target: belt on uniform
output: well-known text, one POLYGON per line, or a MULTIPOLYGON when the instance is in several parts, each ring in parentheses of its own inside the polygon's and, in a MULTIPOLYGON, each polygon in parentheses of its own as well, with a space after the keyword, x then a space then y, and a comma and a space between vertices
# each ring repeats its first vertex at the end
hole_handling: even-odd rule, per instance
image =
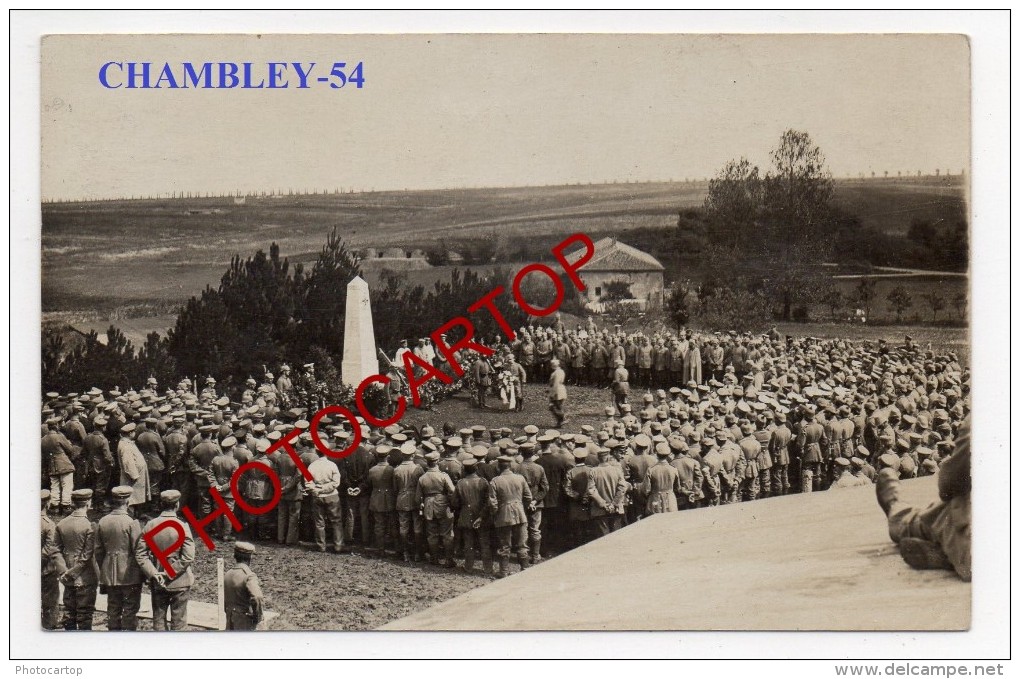
POLYGON ((426 497, 442 496, 446 494, 442 492, 436 492, 434 493, 426 493, 425 496, 426 497))

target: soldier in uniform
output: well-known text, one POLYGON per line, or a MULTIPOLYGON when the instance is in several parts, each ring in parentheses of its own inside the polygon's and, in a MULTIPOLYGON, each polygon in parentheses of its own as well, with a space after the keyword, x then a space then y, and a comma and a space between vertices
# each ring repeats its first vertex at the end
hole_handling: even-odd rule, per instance
POLYGON ((707 506, 720 506, 722 499, 723 491, 721 477, 723 473, 723 457, 716 445, 716 439, 706 434, 701 440, 702 469, 703 473, 703 491, 707 506))
MULTIPOLYGON (((276 540, 278 544, 294 545, 298 543, 301 508, 303 493, 303 477, 292 457, 282 449, 278 449, 267 457, 274 465, 280 479, 281 489, 281 497, 277 512, 277 531, 276 540)), ((274 432, 275 437, 279 432, 274 432)))
POLYGON ((428 558, 430 563, 440 563, 448 568, 456 567, 453 556, 454 541, 453 526, 453 513, 450 507, 451 499, 455 491, 453 482, 448 475, 437 467, 440 456, 438 452, 432 451, 425 456, 429 468, 417 478, 418 494, 422 504, 422 515, 429 554, 428 558), (440 555, 440 542, 443 549, 443 559, 440 555))
MULTIPOLYGON (((274 491, 271 486, 270 475, 276 473, 271 460, 265 455, 270 445, 267 439, 255 439, 254 445, 256 454, 252 461, 254 464, 246 469, 239 480, 239 490, 244 501, 252 508, 262 509, 271 503, 274 491)), ((268 529, 270 541, 275 538, 275 528, 273 510, 262 512, 244 512, 244 532, 246 537, 255 541, 262 539, 262 534, 268 529)))
MULTIPOLYGON (((187 465, 188 447, 188 440, 182 428, 184 421, 182 416, 174 415, 169 429, 163 438, 164 449, 166 454, 165 485, 168 488, 175 488, 184 492, 189 484, 189 474, 187 465)), ((164 489, 160 488, 159 493, 164 489)))
MULTIPOLYGON (((360 544, 367 548, 372 546, 372 535, 370 501, 368 477, 369 471, 376 462, 372 447, 364 440, 358 448, 340 463, 346 488, 341 495, 344 513, 345 538, 349 543, 353 543, 355 525, 358 529, 360 544)), ((346 449, 349 436, 346 431, 340 430, 333 436, 337 442, 337 449, 346 449)))
POLYGON ((655 447, 657 462, 647 470, 643 484, 646 503, 644 509, 645 515, 649 516, 653 514, 673 512, 677 511, 677 496, 682 494, 678 470, 670 464, 671 449, 668 443, 658 442, 655 447))
POLYGON ((823 426, 815 421, 815 415, 813 410, 809 409, 805 413, 798 441, 798 447, 801 452, 802 482, 802 492, 809 492, 821 490, 822 480, 821 476, 822 452, 828 445, 823 426))
POLYGON ((829 489, 837 489, 861 486, 860 479, 852 474, 850 460, 843 457, 839 457, 834 460, 835 478, 829 489))
POLYGON ((160 492, 165 468, 166 452, 162 437, 155 431, 156 419, 148 418, 136 429, 135 444, 145 461, 149 485, 149 498, 147 503, 156 500, 155 504, 158 504, 158 493, 160 492))
POLYGON ((315 544, 319 552, 327 552, 327 522, 332 536, 332 547, 338 553, 344 553, 348 551, 344 543, 343 526, 339 494, 339 489, 343 483, 340 471, 335 462, 316 449, 317 459, 307 467, 313 479, 305 481, 305 491, 312 499, 315 544))
POLYGON ((491 384, 491 378, 492 368, 484 356, 479 355, 472 366, 472 375, 476 388, 476 405, 480 408, 487 409, 486 397, 491 384))
POLYGON ((785 413, 780 412, 775 415, 776 425, 770 436, 768 447, 773 462, 772 479, 772 492, 776 495, 784 495, 788 493, 790 488, 789 477, 789 469, 790 461, 789 446, 792 440, 792 433, 787 425, 785 413))
POLYGON ((413 554, 414 561, 420 561, 423 553, 421 516, 419 512, 420 498, 418 494, 418 479, 425 471, 412 459, 417 449, 413 443, 407 441, 399 448, 403 460, 394 470, 393 484, 396 497, 395 505, 397 514, 399 535, 402 543, 404 562, 410 562, 413 554))
POLYGON ((876 489, 878 503, 887 516, 890 538, 899 545, 901 556, 912 567, 920 569, 952 569, 965 581, 971 581, 971 477, 970 420, 967 416, 960 428, 953 454, 942 463, 938 479, 939 500, 922 509, 908 505, 899 498, 899 481, 893 469, 883 469, 879 472, 876 489))
POLYGON ((508 369, 509 369, 513 382, 516 397, 515 401, 516 411, 519 412, 523 410, 524 400, 524 387, 527 382, 528 374, 524 367, 512 358, 508 369))
POLYGON ((395 511, 396 499, 394 488, 394 468, 387 459, 392 450, 391 446, 383 444, 376 447, 374 451, 375 464, 368 472, 369 509, 372 515, 375 540, 371 550, 383 550, 388 554, 398 553, 394 544, 397 537, 397 523, 395 511))
POLYGON ((264 598, 258 577, 250 568, 251 560, 256 550, 253 544, 246 542, 237 542, 234 547, 235 565, 224 574, 224 604, 227 630, 239 630, 244 631, 255 630, 263 618, 264 598))
POLYGON ((627 455, 623 462, 624 475, 631 487, 629 491, 629 503, 626 510, 628 524, 634 523, 645 514, 647 505, 647 497, 645 489, 645 479, 649 468, 656 464, 656 459, 650 455, 651 440, 645 434, 640 434, 634 438, 634 452, 627 455))
POLYGON ((615 362, 615 366, 613 374, 612 385, 614 399, 615 413, 622 416, 623 412, 623 407, 628 401, 630 391, 629 380, 629 374, 627 370, 624 366, 624 360, 618 358, 615 362))
POLYGON ((49 490, 43 489, 40 494, 41 500, 41 605, 42 609, 41 622, 43 629, 57 629, 59 609, 59 571, 56 557, 59 552, 56 542, 56 525, 50 517, 47 510, 49 506, 51 494, 49 490))
POLYGON ((529 553, 527 543, 527 519, 526 508, 534 509, 534 502, 527 480, 522 476, 513 472, 511 466, 514 461, 511 456, 503 455, 498 458, 499 466, 499 474, 489 483, 489 508, 492 513, 498 547, 499 566, 498 577, 502 578, 509 574, 509 563, 511 552, 516 553, 518 562, 522 570, 529 566, 529 553))
POLYGON ((281 404, 283 408, 288 408, 291 404, 293 393, 293 383, 290 376, 291 370, 290 365, 284 364, 281 367, 281 375, 277 380, 275 386, 281 404))
POLYGON ((106 496, 115 464, 108 440, 103 432, 107 422, 105 418, 98 416, 93 420, 94 429, 85 435, 82 446, 82 455, 84 462, 89 468, 94 487, 94 501, 96 505, 102 507, 107 505, 106 496))
POLYGON ((551 374, 549 378, 549 390, 550 410, 556 420, 556 427, 559 428, 567 421, 566 417, 565 408, 567 394, 565 386, 565 374, 559 365, 558 360, 552 359, 549 363, 551 370, 551 374))
POLYGON ((111 490, 113 505, 112 511, 98 521, 96 528, 95 557, 99 570, 99 586, 107 594, 108 610, 108 630, 137 630, 137 615, 140 607, 142 583, 141 573, 135 557, 138 542, 142 535, 140 523, 128 514, 127 505, 133 491, 130 486, 117 486, 111 490))
MULTIPOLYGON (((233 512, 236 502, 232 494, 231 479, 240 465, 234 455, 233 449, 237 444, 237 439, 233 436, 228 436, 220 442, 220 453, 210 462, 210 469, 215 479, 215 486, 222 498, 222 502, 233 512)), ((209 533, 220 540, 234 540, 233 532, 234 528, 228 513, 225 512, 216 518, 209 533)))
POLYGON ((200 401, 207 403, 211 403, 217 400, 218 396, 216 390, 216 379, 209 375, 206 380, 206 385, 200 395, 200 401))
POLYGON ((754 436, 754 426, 746 421, 740 428, 742 436, 738 444, 744 459, 744 473, 740 483, 741 501, 755 501, 761 489, 760 481, 762 446, 754 436))
POLYGON ((529 441, 521 445, 519 449, 522 460, 517 472, 525 478, 528 483, 533 499, 533 509, 527 509, 528 539, 530 551, 530 560, 532 564, 538 564, 542 559, 541 553, 542 537, 541 529, 544 501, 550 488, 544 467, 535 462, 534 457, 536 449, 535 443, 529 441))
POLYGON ((148 469, 145 459, 135 442, 136 426, 132 421, 121 427, 120 433, 120 439, 117 446, 117 456, 120 463, 120 485, 131 486, 134 491, 128 501, 129 513, 138 511, 151 500, 151 487, 149 482, 148 469))
POLYGON ((46 425, 48 431, 41 439, 41 458, 51 485, 51 507, 54 512, 59 511, 65 515, 71 512, 75 468, 71 460, 75 452, 72 446, 65 436, 59 430, 60 418, 52 417, 47 420, 46 425))
POLYGON ((591 470, 589 496, 591 504, 591 516, 599 533, 604 536, 622 527, 622 521, 625 510, 624 506, 629 485, 625 479, 621 466, 611 463, 609 448, 599 448, 598 453, 598 466, 591 470))
POLYGON ((482 559, 483 571, 486 575, 492 573, 491 532, 491 520, 488 501, 489 482, 475 474, 477 462, 473 457, 463 461, 464 475, 457 483, 451 504, 457 512, 457 524, 463 539, 464 563, 464 570, 469 573, 473 572, 475 559, 475 545, 479 547, 482 559))
POLYGON ((544 537, 543 546, 547 552, 541 556, 548 557, 550 547, 554 547, 558 552, 562 549, 564 534, 567 529, 566 513, 568 500, 563 491, 563 486, 566 474, 573 465, 573 456, 566 450, 561 450, 553 446, 551 436, 544 441, 539 441, 540 451, 536 463, 544 469, 549 489, 543 501, 543 521, 541 530, 544 537))
POLYGON ((64 586, 63 602, 65 611, 62 627, 66 630, 92 630, 97 592, 97 571, 94 557, 95 543, 95 526, 88 517, 93 491, 89 489, 78 489, 71 493, 72 513, 57 524, 55 532, 57 571, 64 586))
POLYGON ((137 541, 135 557, 145 579, 149 582, 153 614, 153 629, 157 631, 182 630, 187 626, 187 607, 194 578, 191 568, 195 558, 195 545, 188 523, 178 518, 177 513, 180 505, 181 493, 172 489, 160 493, 160 515, 150 520, 142 529, 143 538, 137 541), (177 541, 179 533, 185 537, 182 545, 167 557, 171 571, 167 571, 161 562, 155 558, 144 536, 148 535, 159 550, 167 550, 177 541), (151 533, 165 523, 176 524, 180 531, 164 528, 153 534, 151 533))
POLYGON ((670 438, 667 443, 676 456, 670 464, 678 471, 677 492, 677 510, 684 510, 697 507, 704 497, 703 487, 704 483, 702 466, 700 461, 694 454, 685 441, 678 438, 670 438))
POLYGON ((574 459, 574 466, 569 469, 564 477, 563 484, 563 492, 568 502, 566 519, 569 527, 567 534, 567 541, 571 548, 587 543, 592 538, 592 527, 590 501, 590 497, 592 486, 590 477, 592 469, 588 464, 588 451, 585 445, 580 445, 572 451, 574 459))
POLYGON ((720 504, 728 504, 741 501, 741 496, 739 492, 739 483, 743 479, 746 465, 746 461, 740 448, 729 438, 730 432, 724 428, 716 431, 715 436, 722 463, 722 470, 719 476, 722 495, 720 504))

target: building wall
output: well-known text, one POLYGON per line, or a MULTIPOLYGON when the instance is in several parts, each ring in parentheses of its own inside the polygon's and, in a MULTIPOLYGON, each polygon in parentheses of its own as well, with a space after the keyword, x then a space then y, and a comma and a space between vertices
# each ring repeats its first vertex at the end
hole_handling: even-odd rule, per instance
POLYGON ((635 299, 643 302, 650 308, 661 308, 663 301, 663 289, 664 285, 663 272, 659 271, 651 272, 584 272, 583 267, 579 273, 587 288, 584 294, 586 302, 600 302, 605 292, 605 285, 612 281, 623 281, 630 284, 630 290, 635 299))

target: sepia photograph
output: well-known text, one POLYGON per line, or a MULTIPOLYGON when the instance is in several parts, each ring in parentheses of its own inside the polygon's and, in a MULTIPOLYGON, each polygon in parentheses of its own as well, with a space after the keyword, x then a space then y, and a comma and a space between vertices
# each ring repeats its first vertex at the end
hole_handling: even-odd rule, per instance
POLYGON ((526 33, 62 33, 42 35, 39 48, 39 309, 38 383, 25 385, 41 424, 41 454, 21 461, 40 490, 41 571, 13 553, 15 565, 41 582, 36 609, 12 610, 12 619, 60 645, 66 632, 249 631, 271 640, 283 632, 398 632, 965 632, 972 628, 972 587, 993 587, 971 549, 972 272, 973 263, 972 42, 964 33, 526 33))

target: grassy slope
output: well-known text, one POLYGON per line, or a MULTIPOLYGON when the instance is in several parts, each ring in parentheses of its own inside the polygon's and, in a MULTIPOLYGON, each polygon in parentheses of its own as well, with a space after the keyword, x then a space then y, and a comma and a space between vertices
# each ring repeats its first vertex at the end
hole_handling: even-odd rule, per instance
MULTIPOLYGON (((700 206, 708 186, 703 182, 423 191, 301 196, 249 200, 238 206, 229 198, 121 201, 43 205, 42 254, 43 311, 105 312, 127 304, 164 304, 185 300, 208 284, 216 285, 233 254, 247 256, 275 241, 292 261, 313 260, 329 229, 337 225, 351 246, 421 246, 456 238, 534 238, 583 230, 593 236, 642 227, 672 228, 678 208, 700 206)), ((837 200, 862 215, 864 222, 892 232, 904 232, 913 216, 934 217, 960 202, 963 189, 956 177, 950 184, 931 179, 843 181, 837 183, 837 200)), ((411 277, 429 284, 436 276, 422 272, 411 277)))

